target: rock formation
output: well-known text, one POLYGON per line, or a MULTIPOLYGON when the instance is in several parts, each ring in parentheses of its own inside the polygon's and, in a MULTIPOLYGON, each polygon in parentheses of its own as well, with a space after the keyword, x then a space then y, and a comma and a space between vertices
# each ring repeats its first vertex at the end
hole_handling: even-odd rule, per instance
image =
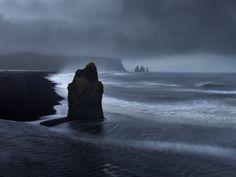
POLYGON ((136 66, 135 70, 133 71, 138 72, 149 72, 149 68, 147 66, 145 70, 145 67, 141 65, 142 66, 136 66))
POLYGON ((69 108, 68 113, 68 119, 73 120, 81 119, 86 120, 101 120, 105 117, 103 115, 102 104, 103 84, 98 79, 97 69, 95 64, 94 63, 90 63, 82 70, 77 70, 74 77, 73 81, 68 85, 68 104, 69 108))

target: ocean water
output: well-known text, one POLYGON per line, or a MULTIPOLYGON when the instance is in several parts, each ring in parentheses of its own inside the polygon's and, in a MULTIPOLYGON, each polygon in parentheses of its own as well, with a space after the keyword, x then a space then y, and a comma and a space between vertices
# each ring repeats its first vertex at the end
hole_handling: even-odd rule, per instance
MULTIPOLYGON (((126 115, 141 119, 146 119, 158 122, 177 123, 195 125, 201 125, 219 127, 236 127, 236 74, 226 74, 172 73, 111 73, 100 73, 99 76, 104 85, 103 108, 106 113, 114 113, 126 115)), ((57 83, 56 89, 57 93, 65 98, 60 105, 56 107, 58 117, 66 116, 67 110, 67 103, 66 99, 67 95, 67 86, 71 81, 73 77, 73 73, 62 73, 58 74, 55 74, 48 77, 51 81, 57 83)))

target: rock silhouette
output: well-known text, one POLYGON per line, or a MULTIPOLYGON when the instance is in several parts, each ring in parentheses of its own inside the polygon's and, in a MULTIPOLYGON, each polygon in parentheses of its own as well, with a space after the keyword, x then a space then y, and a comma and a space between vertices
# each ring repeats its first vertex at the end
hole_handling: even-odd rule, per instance
POLYGON ((82 70, 77 70, 74 77, 73 81, 68 85, 68 104, 69 108, 68 112, 68 116, 67 116, 69 120, 82 120, 80 119, 87 120, 102 120, 104 117, 102 108, 102 104, 103 84, 98 79, 97 69, 95 64, 94 63, 90 63, 82 70))
POLYGON ((136 66, 134 70, 136 72, 149 72, 149 68, 147 66, 145 70, 145 67, 141 65, 142 66, 136 66))

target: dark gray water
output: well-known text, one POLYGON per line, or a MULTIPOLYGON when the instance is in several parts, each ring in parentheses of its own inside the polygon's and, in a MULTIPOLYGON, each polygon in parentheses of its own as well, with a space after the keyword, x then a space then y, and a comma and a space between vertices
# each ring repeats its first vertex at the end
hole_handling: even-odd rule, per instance
MULTIPOLYGON (((119 152, 125 153, 124 157, 118 153, 114 152, 112 161, 118 163, 133 163, 128 167, 117 166, 117 170, 125 168, 127 173, 139 176, 171 176, 175 177, 202 176, 212 177, 215 176, 232 177, 236 176, 236 140, 235 135, 236 131, 235 127, 236 123, 236 74, 204 74, 182 73, 101 73, 100 77, 105 87, 103 102, 106 118, 105 122, 76 122, 55 126, 52 130, 58 131, 71 137, 75 137, 96 145, 114 147, 114 149, 119 148, 119 152), (138 152, 139 160, 130 162, 130 159, 136 159, 137 155, 130 152, 138 152), (144 171, 150 172, 146 174, 140 170, 140 165, 144 171), (162 173, 157 173, 156 169, 161 169, 162 173), (133 151, 126 152, 130 147, 133 151)), ((71 80, 74 74, 63 74, 51 75, 49 79, 57 83, 56 91, 65 98, 67 94, 66 87, 71 80)), ((60 105, 56 107, 57 114, 48 118, 59 117, 65 117, 67 110, 67 104, 65 100, 60 105)), ((122 176, 122 173, 117 172, 116 176, 122 176)))
POLYGON ((195 124, 212 125, 218 126, 227 125, 232 126, 236 123, 234 118, 236 115, 236 74, 208 74, 174 73, 132 73, 130 74, 123 74, 103 75, 102 79, 103 79, 105 86, 106 96, 104 101, 112 105, 116 105, 116 109, 120 110, 116 112, 123 112, 125 111, 134 116, 143 118, 146 117, 150 117, 154 120, 174 123, 175 122, 195 124))

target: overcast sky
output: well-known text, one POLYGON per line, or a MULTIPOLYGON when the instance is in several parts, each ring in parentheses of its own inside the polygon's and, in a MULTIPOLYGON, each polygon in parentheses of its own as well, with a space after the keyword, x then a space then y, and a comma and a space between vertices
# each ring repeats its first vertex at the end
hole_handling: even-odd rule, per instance
MULTIPOLYGON (((216 56, 229 57, 231 62, 236 61, 233 59, 236 54, 236 0, 0 0, 0 53, 13 52, 30 51, 48 53, 72 54, 94 56, 106 56, 117 57, 142 61, 145 59, 161 60, 167 56, 200 56, 216 56)), ((196 57, 189 57, 189 60, 197 61, 196 57)))

